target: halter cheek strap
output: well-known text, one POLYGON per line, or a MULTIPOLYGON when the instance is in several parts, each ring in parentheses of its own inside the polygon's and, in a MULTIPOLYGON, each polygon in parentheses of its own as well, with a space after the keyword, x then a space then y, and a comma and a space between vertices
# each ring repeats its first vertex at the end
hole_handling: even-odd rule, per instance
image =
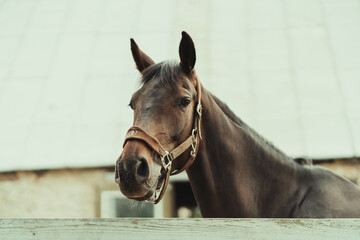
POLYGON ((138 126, 132 126, 128 131, 125 138, 124 142, 123 147, 125 147, 126 143, 131 140, 138 140, 144 142, 153 150, 160 156, 161 162, 163 167, 166 172, 165 180, 157 191, 156 189, 154 196, 148 201, 155 204, 160 201, 164 194, 169 181, 169 176, 178 174, 182 172, 192 165, 195 159, 199 149, 200 141, 202 139, 201 130, 202 104, 201 106, 201 88, 199 80, 197 80, 197 85, 198 99, 195 113, 195 117, 193 127, 191 134, 187 139, 174 149, 170 151, 165 150, 157 139, 151 135, 145 130, 138 126), (187 162, 179 169, 174 169, 174 171, 171 170, 173 160, 177 158, 189 148, 191 148, 190 152, 190 156, 187 162))

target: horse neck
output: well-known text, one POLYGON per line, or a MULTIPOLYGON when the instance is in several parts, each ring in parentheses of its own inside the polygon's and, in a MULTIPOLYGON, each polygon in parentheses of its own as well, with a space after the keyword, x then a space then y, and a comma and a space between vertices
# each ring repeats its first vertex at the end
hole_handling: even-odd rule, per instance
POLYGON ((284 194, 278 184, 286 184, 288 188, 294 183, 288 182, 295 167, 288 157, 276 149, 257 134, 232 113, 227 107, 203 88, 203 95, 202 100, 203 108, 202 131, 203 137, 197 158, 194 163, 187 171, 194 194, 204 217, 257 217, 271 215, 266 208, 263 203, 270 204, 277 199, 272 191, 275 189, 279 197, 284 194), (276 182, 277 186, 273 186, 276 182))

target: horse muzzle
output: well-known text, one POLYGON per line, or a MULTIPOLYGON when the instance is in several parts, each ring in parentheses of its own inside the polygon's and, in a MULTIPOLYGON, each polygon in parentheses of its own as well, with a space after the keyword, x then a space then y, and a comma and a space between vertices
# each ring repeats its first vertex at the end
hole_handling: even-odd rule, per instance
POLYGON ((128 143, 116 163, 115 180, 118 184, 122 193, 127 197, 132 199, 141 200, 146 200, 150 198, 153 194, 156 189, 159 180, 161 175, 161 165, 154 164, 152 160, 152 156, 151 152, 147 149, 143 143, 138 141, 134 141, 128 143))

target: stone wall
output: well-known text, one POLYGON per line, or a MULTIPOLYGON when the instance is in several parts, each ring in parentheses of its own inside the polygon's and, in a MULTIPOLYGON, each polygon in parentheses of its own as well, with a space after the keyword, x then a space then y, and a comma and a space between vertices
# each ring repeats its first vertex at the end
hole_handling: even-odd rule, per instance
MULTIPOLYGON (((69 169, 38 171, 21 171, 5 173, 0 173, 0 218, 85 218, 100 217, 100 204, 101 192, 110 190, 119 191, 117 186, 113 179, 113 168, 95 168, 93 169, 69 169)), ((315 164, 329 168, 339 174, 360 185, 360 160, 340 160, 315 162, 315 164)), ((171 209, 166 209, 168 217, 175 216, 171 209)), ((163 201, 167 202, 173 201, 168 195, 163 201)), ((165 204, 165 208, 169 208, 173 204, 165 204)))
POLYGON ((112 171, 109 169, 63 169, 61 170, 35 171, 22 171, 0 174, 0 218, 14 217, 17 218, 27 217, 52 218, 61 218, 100 217, 100 193, 104 190, 117 190, 118 188, 115 182, 107 180, 106 177, 112 171))

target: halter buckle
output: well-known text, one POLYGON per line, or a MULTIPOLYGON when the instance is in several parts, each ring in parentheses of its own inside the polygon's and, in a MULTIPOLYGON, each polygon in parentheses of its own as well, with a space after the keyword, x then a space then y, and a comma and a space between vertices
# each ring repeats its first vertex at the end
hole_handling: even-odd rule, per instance
POLYGON ((161 161, 163 166, 166 171, 168 171, 170 168, 172 164, 172 159, 170 153, 167 151, 164 152, 166 153, 162 156, 161 157, 161 161))
POLYGON ((192 130, 192 135, 195 140, 194 141, 191 145, 191 149, 190 154, 191 157, 195 157, 196 152, 197 140, 198 142, 197 135, 197 130, 195 129, 192 130))
POLYGON ((199 102, 196 108, 197 114, 198 112, 199 117, 201 117, 202 113, 202 106, 201 102, 199 102))
POLYGON ((158 203, 156 201, 158 197, 158 190, 155 190, 154 195, 149 199, 144 201, 148 203, 154 204, 158 203))

